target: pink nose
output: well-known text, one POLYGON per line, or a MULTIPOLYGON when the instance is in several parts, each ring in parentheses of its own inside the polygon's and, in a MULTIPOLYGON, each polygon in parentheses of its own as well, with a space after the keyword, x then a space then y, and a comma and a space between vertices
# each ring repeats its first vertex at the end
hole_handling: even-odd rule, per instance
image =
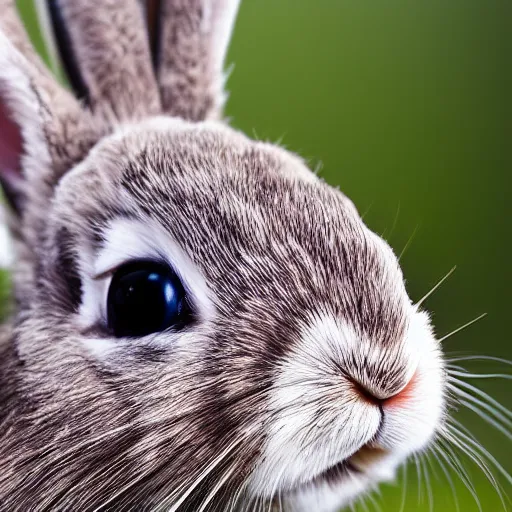
POLYGON ((383 399, 376 396, 369 390, 359 383, 353 382, 352 383, 357 394, 365 401, 375 405, 387 407, 400 407, 404 405, 412 399, 417 378, 416 372, 403 389, 391 396, 383 399))

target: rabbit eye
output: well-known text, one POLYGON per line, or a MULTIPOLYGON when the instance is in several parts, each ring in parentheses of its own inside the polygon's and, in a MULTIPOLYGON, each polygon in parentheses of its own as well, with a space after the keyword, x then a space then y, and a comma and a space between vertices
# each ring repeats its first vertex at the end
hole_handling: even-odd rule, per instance
POLYGON ((186 298, 185 291, 176 273, 167 265, 152 261, 138 261, 128 263, 118 268, 113 277, 108 291, 107 304, 108 325, 116 337, 138 337, 162 331, 171 328, 180 328, 186 323, 190 313, 186 298))

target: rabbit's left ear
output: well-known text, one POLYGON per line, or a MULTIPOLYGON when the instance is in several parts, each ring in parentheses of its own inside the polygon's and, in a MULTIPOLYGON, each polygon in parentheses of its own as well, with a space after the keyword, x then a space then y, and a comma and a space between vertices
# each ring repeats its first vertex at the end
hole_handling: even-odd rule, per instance
POLYGON ((97 130, 79 104, 50 74, 34 50, 18 17, 14 4, 11 0, 0 0, 0 183, 15 212, 23 214, 29 201, 36 217, 43 217, 55 185, 59 179, 69 168, 82 159, 98 137, 97 130))

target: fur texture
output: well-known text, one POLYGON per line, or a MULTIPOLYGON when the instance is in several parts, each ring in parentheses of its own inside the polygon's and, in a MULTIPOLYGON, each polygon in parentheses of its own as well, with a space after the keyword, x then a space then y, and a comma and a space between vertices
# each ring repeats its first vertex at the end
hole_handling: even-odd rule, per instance
MULTIPOLYGON (((151 71, 139 4, 128 0, 112 3, 59 0, 52 18, 68 33, 89 100, 84 107, 49 78, 25 40, 9 5, 1 13, 0 64, 0 100, 9 121, 23 141, 16 178, 22 184, 16 223, 16 311, 1 335, 0 502, 4 510, 25 510, 37 504, 37 510, 230 510, 256 503, 297 511, 312 509, 332 512, 381 480, 392 478, 396 468, 412 453, 428 445, 442 421, 444 376, 440 350, 426 316, 410 303, 393 250, 365 226, 351 201, 311 173, 299 158, 274 145, 253 141, 219 121, 222 102, 222 65, 237 4, 234 0, 162 1, 156 72, 151 71), (117 266, 134 259, 165 260, 182 279, 194 313, 191 324, 181 331, 167 331, 136 339, 116 339, 109 330, 105 306, 107 289, 117 266)), ((2 166, 3 181, 10 176, 2 166)))

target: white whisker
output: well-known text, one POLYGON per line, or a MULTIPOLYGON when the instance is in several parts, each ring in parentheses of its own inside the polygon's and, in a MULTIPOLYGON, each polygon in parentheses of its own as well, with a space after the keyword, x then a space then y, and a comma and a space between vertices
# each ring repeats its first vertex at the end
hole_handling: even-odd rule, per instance
POLYGON ((367 504, 366 503, 366 497, 362 495, 359 501, 359 502, 365 511, 366 512, 370 512, 367 504))
POLYGON ((460 428, 458 429, 452 424, 452 432, 463 439, 477 450, 491 462, 494 466, 505 478, 512 486, 512 477, 503 467, 491 453, 486 449, 470 434, 462 432, 464 430, 468 431, 465 427, 455 420, 452 421, 460 428))
POLYGON ((423 481, 421 467, 419 463, 418 455, 414 454, 413 458, 415 464, 417 477, 418 501, 418 506, 421 504, 423 496, 422 485, 423 481))
POLYGON ((503 506, 504 510, 506 510, 505 501, 501 487, 494 475, 481 455, 476 449, 481 449, 481 446, 477 443, 471 440, 470 443, 470 438, 457 429, 452 425, 450 425, 451 429, 450 428, 451 433, 445 433, 445 438, 458 448, 479 467, 493 487, 498 495, 503 506), (475 449, 471 451, 471 446, 475 449), (464 437, 461 441, 460 437, 464 437))
POLYGON ((403 487, 402 491, 401 504, 399 512, 404 512, 405 508, 406 501, 407 483, 407 475, 408 477, 407 470, 407 464, 406 462, 403 466, 403 487))
MULTIPOLYGON (((446 460, 449 466, 454 469, 455 472, 473 498, 480 512, 484 512, 483 511, 479 498, 472 481, 465 469, 460 460, 452 449, 448 447, 445 449, 450 453, 450 457, 446 456, 446 460)), ((445 456, 442 451, 443 458, 445 456)))
POLYGON ((447 365, 448 369, 448 373, 453 376, 471 379, 499 379, 512 380, 512 375, 506 374, 473 374, 466 371, 462 372, 459 370, 452 370, 451 365, 447 365))
POLYGON ((400 212, 400 210, 401 206, 399 201, 396 214, 391 228, 390 232, 388 236, 390 238, 394 232, 395 229, 397 225, 398 219, 400 212))
POLYGON ((442 449, 442 445, 440 445, 440 449, 438 453, 442 456, 448 464, 455 472, 473 498, 478 507, 480 512, 482 512, 481 504, 472 481, 468 473, 462 464, 460 460, 455 452, 449 444, 444 447, 447 453, 442 449))
POLYGON ((367 496, 370 501, 374 507, 377 512, 382 512, 381 506, 380 505, 377 501, 375 497, 374 498, 373 493, 369 493, 367 496))
POLYGON ((437 341, 440 343, 444 342, 447 339, 451 337, 457 333, 463 330, 477 322, 487 316, 487 313, 483 313, 474 319, 459 327, 441 338, 437 341))
MULTIPOLYGON (((512 412, 495 399, 485 392, 474 386, 464 381, 462 381, 448 377, 449 385, 450 390, 459 393, 464 392, 457 387, 459 386, 467 390, 472 391, 476 395, 487 401, 487 403, 491 405, 501 412, 501 413, 509 418, 512 418, 512 412)), ((466 395, 470 396, 472 395, 468 395, 466 392, 466 395)))
POLYGON ((438 281, 438 283, 433 286, 430 291, 425 294, 415 305, 416 308, 419 308, 422 304, 424 302, 446 281, 453 273, 456 269, 455 265, 443 278, 438 281))
POLYGON ((430 480, 430 476, 424 458, 423 458, 419 460, 422 467, 425 480, 425 485, 428 499, 429 509, 430 512, 433 512, 434 500, 431 483, 430 480))
POLYGON ((204 512, 208 505, 226 482, 232 475, 235 471, 238 468, 234 465, 231 469, 227 471, 223 476, 217 483, 209 494, 203 502, 198 512, 204 512))
POLYGON ((431 455, 434 455, 433 447, 431 445, 425 455, 425 457, 426 461, 436 481, 440 481, 440 477, 437 471, 434 463, 432 462, 431 455))
POLYGON ((485 421, 505 435, 508 439, 512 440, 512 433, 508 430, 502 425, 487 414, 479 409, 471 403, 465 400, 460 400, 460 403, 477 414, 479 416, 485 421))
POLYGON ((398 258, 398 261, 401 261, 401 259, 406 251, 409 247, 413 240, 418 230, 419 226, 420 225, 416 225, 413 232, 409 238, 407 242, 401 252, 398 258))
POLYGON ((433 448, 432 452, 437 462, 445 476, 448 483, 450 487, 455 504, 456 512, 460 512, 460 506, 455 486, 452 479, 448 469, 437 452, 443 449, 438 445, 433 448))
POLYGON ((493 415, 496 419, 502 422, 501 425, 505 428, 512 429, 512 422, 504 415, 498 410, 492 406, 482 400, 480 400, 472 395, 449 384, 450 391, 454 394, 456 399, 458 403, 472 409, 465 404, 468 402, 478 409, 477 413, 482 412, 483 415, 485 410, 486 411, 493 415))
POLYGON ((187 490, 175 504, 170 508, 169 512, 176 512, 177 510, 199 484, 222 462, 243 439, 243 437, 241 437, 232 443, 208 466, 196 480, 187 490))
POLYGON ((461 356, 451 357, 444 359, 449 363, 453 362, 476 361, 482 361, 497 362, 512 366, 512 361, 502 358, 493 356, 475 355, 477 356, 470 355, 468 356, 461 356))

